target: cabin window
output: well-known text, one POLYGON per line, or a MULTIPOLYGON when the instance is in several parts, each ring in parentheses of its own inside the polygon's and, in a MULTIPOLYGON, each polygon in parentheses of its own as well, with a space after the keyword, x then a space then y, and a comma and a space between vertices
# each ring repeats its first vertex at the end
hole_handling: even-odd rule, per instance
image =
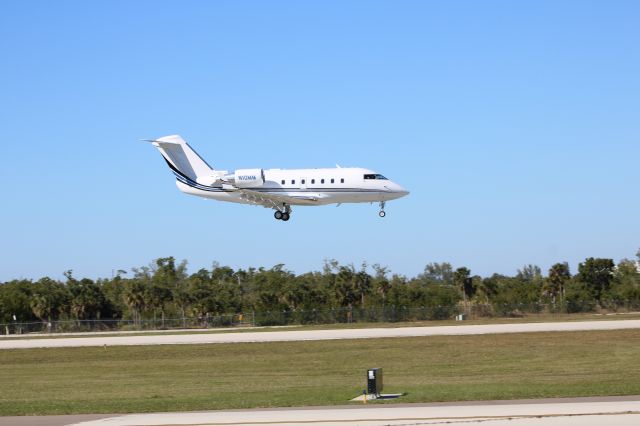
POLYGON ((312 179, 311 182, 311 184, 315 184, 315 179, 312 179))
POLYGON ((301 182, 301 184, 305 184, 305 179, 302 179, 301 182))
POLYGON ((387 178, 380 174, 365 174, 364 177, 365 180, 388 180, 387 178))
POLYGON ((344 183, 344 178, 341 178, 340 183, 344 183))
POLYGON ((321 184, 324 184, 325 183, 325 179, 321 179, 321 184))
POLYGON ((295 180, 291 180, 291 184, 294 185, 295 184, 295 180))
POLYGON ((285 184, 285 180, 282 180, 281 183, 283 186, 285 184))
POLYGON ((331 181, 332 185, 334 183, 334 179, 332 177, 331 181))

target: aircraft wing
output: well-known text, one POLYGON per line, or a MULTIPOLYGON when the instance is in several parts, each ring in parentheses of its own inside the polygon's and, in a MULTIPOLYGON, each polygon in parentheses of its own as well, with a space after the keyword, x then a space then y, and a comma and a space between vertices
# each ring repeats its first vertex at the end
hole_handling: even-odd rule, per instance
POLYGON ((268 208, 280 208, 283 203, 295 205, 296 204, 304 204, 313 205, 321 198, 320 194, 300 195, 279 195, 271 193, 266 193, 249 189, 237 189, 241 194, 242 199, 253 204, 261 205, 268 208))

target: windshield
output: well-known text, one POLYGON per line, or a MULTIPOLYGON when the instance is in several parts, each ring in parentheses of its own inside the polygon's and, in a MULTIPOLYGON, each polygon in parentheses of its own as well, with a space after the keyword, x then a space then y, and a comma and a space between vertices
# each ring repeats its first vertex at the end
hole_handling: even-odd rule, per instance
POLYGON ((365 180, 388 180, 387 178, 380 174, 365 174, 364 177, 365 180))

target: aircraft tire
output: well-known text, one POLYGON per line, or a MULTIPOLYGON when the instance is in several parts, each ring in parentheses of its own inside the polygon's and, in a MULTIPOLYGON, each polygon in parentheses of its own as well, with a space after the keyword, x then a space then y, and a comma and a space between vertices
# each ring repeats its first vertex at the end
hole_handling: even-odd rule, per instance
POLYGON ((385 217, 386 215, 385 211, 380 211, 379 214, 380 217, 385 217))
POLYGON ((282 214, 282 220, 284 221, 288 221, 290 218, 290 214, 285 212, 285 213, 282 214))
POLYGON ((274 214, 275 219, 279 220, 283 220, 283 216, 284 214, 280 211, 276 211, 274 214))

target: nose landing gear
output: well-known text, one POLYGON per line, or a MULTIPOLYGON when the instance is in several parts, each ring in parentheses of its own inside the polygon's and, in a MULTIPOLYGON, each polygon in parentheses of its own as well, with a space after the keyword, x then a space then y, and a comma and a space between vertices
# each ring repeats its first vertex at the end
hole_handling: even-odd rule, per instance
POLYGON ((380 208, 379 216, 381 217, 385 217, 386 215, 385 211, 384 210, 386 202, 384 201, 379 202, 380 208))

